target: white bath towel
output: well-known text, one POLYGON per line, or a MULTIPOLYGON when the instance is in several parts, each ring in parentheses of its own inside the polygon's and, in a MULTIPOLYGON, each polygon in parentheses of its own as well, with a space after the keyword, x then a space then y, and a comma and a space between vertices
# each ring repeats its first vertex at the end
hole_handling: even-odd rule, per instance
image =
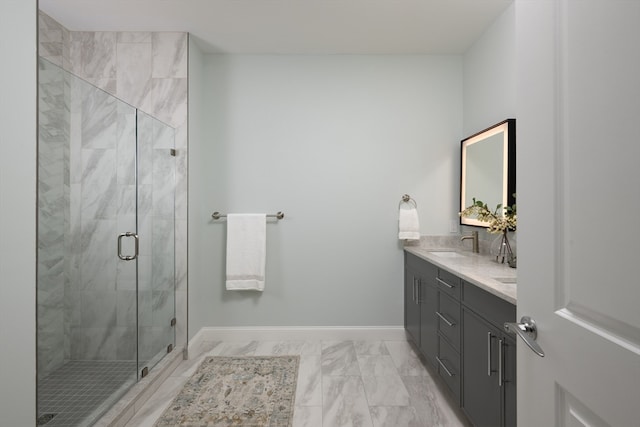
POLYGON ((416 208, 406 204, 402 204, 399 209, 399 231, 398 238, 402 240, 420 240, 420 231, 418 213, 416 208))
POLYGON ((226 272, 226 290, 252 290, 263 291, 265 283, 266 241, 266 214, 227 214, 227 249, 226 272))

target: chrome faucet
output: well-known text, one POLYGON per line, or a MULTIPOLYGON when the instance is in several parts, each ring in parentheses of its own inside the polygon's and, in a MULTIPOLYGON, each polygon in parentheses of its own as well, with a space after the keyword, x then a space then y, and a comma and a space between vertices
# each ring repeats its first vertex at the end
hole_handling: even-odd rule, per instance
POLYGON ((478 231, 472 231, 471 235, 462 236, 460 241, 463 241, 467 239, 472 239, 473 243, 473 253, 479 253, 479 240, 478 231))

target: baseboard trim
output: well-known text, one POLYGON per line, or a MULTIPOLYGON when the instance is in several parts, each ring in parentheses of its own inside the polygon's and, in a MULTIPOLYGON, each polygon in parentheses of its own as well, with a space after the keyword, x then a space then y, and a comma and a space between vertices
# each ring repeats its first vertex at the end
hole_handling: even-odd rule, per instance
POLYGON ((382 340, 391 341, 407 341, 405 330, 402 326, 381 326, 377 327, 202 327, 189 342, 189 347, 193 347, 203 341, 286 341, 315 340, 338 341, 345 340, 378 341, 382 340))

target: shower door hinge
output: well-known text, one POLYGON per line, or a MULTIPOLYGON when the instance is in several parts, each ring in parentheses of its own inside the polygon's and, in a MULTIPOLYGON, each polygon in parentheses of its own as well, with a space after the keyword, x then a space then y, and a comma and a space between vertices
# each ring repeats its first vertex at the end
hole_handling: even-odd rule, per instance
POLYGON ((149 372, 149 371, 148 367, 144 367, 141 372, 141 378, 143 378, 147 376, 149 372))
POLYGON ((170 153, 172 157, 173 156, 175 157, 177 154, 177 150, 175 149, 170 149, 170 153))
POLYGON ((173 349, 173 345, 171 344, 169 344, 167 348, 167 353, 171 353, 173 349))
POLYGON ((172 318, 170 322, 170 326, 172 326, 172 327, 176 325, 177 321, 176 322, 176 318, 172 318))

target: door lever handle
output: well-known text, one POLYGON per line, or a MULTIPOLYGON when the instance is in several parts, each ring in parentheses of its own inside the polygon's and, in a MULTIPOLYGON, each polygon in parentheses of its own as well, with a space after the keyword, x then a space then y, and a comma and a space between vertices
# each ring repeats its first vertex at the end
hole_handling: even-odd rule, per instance
POLYGON ((535 321, 528 316, 523 316, 520 321, 520 323, 510 322, 504 323, 504 327, 505 331, 517 334, 527 345, 527 346, 539 356, 544 357, 544 352, 537 342, 535 341, 537 337, 537 329, 535 321))

